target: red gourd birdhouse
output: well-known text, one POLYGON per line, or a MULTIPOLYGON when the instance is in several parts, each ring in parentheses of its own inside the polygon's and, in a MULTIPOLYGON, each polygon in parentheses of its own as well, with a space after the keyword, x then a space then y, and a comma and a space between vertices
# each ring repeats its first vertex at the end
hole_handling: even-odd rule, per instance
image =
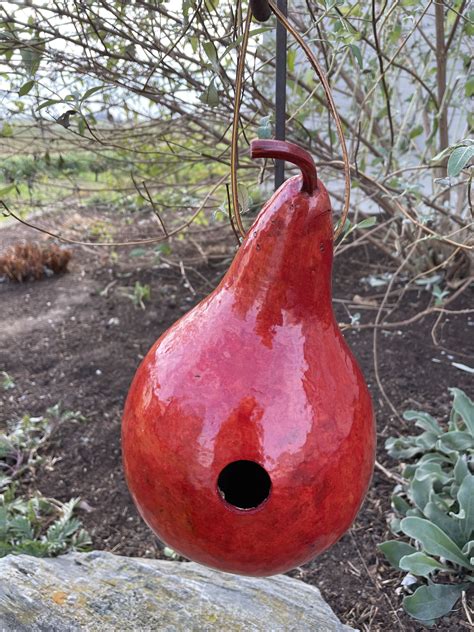
POLYGON ((292 143, 259 139, 252 142, 252 156, 284 159, 298 165, 303 174, 287 180, 264 206, 218 287, 157 340, 137 370, 126 403, 122 430, 124 467, 128 485, 141 515, 158 537, 179 553, 202 564, 233 573, 260 576, 283 572, 310 560, 336 542, 353 522, 366 492, 374 466, 375 434, 371 399, 359 367, 338 328, 332 308, 331 277, 333 254, 333 231, 330 201, 309 154, 292 143))

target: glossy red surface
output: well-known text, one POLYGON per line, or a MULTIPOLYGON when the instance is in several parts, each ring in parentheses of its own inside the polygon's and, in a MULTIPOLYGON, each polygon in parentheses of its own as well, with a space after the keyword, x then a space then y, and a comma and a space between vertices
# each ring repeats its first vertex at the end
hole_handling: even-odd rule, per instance
POLYGON ((302 191, 302 176, 289 179, 263 208, 219 287, 163 334, 150 350, 137 371, 128 395, 123 422, 123 456, 127 482, 141 515, 162 541, 188 558, 224 571, 252 575, 267 575, 282 572, 310 560, 336 542, 351 525, 364 498, 373 471, 375 444, 374 422, 370 396, 360 370, 338 328, 331 304, 331 271, 333 255, 333 231, 329 198, 320 181, 312 195, 302 191), (219 474, 229 463, 241 460, 256 461, 271 477, 270 495, 260 506, 249 510, 239 509, 225 501, 217 486, 219 474))

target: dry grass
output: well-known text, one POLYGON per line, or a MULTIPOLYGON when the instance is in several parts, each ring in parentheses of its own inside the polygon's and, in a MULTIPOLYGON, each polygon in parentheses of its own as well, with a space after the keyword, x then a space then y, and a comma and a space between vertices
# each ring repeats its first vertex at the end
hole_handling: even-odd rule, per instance
POLYGON ((21 242, 11 246, 4 254, 0 256, 0 275, 4 275, 12 281, 21 282, 32 280, 39 280, 44 276, 50 274, 58 274, 67 271, 67 267, 72 255, 71 250, 60 247, 54 244, 41 244, 33 242, 21 242))

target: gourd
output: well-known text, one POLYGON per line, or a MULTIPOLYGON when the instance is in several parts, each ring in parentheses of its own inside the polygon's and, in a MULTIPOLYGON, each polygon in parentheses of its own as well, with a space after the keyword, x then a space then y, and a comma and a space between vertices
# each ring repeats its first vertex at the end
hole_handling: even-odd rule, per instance
POLYGON ((290 142, 255 140, 251 146, 252 157, 279 158, 295 163, 302 174, 288 179, 264 206, 218 287, 160 337, 147 354, 136 373, 127 398, 122 429, 124 469, 129 488, 142 517, 162 541, 187 558, 224 571, 257 576, 283 572, 304 563, 334 544, 352 524, 368 488, 375 459, 375 431, 371 400, 364 378, 335 321, 331 298, 333 231, 330 201, 309 153, 290 142))

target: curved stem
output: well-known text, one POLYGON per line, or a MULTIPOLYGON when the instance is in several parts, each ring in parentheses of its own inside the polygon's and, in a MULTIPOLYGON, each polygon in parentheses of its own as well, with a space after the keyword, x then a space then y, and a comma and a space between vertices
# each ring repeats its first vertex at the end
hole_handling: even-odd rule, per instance
POLYGON ((249 37, 252 13, 249 7, 244 27, 243 39, 241 45, 237 67, 235 91, 234 109, 233 114, 230 164, 231 180, 231 187, 234 218, 239 232, 243 239, 246 233, 243 225, 239 210, 237 176, 238 140, 238 133, 239 117, 242 94, 242 83, 244 70, 245 58, 249 37))
POLYGON ((301 170, 303 178, 303 185, 302 190, 311 195, 317 188, 317 174, 315 165, 312 156, 305 150, 293 143, 285 141, 275 140, 263 140, 257 139, 251 141, 250 148, 250 153, 252 158, 268 158, 284 160, 293 163, 301 170))

